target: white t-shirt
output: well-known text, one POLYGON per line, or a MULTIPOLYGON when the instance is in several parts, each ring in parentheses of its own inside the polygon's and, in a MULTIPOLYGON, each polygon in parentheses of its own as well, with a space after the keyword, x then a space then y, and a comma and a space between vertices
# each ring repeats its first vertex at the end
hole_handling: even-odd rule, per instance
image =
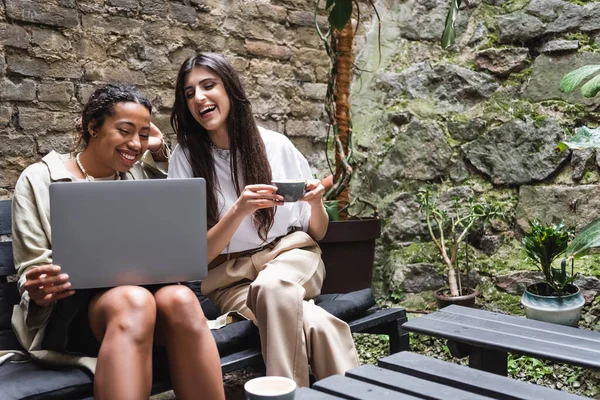
MULTIPOLYGON (((285 235, 295 226, 307 232, 311 212, 309 204, 303 201, 299 201, 276 207, 274 223, 268 234, 267 241, 263 242, 260 238, 253 223, 251 216, 247 216, 242 222, 229 243, 222 253, 230 253, 248 250, 260 247, 272 241, 276 238, 285 235)), ((259 127, 259 130, 266 148, 267 157, 271 167, 273 180, 302 178, 307 179, 313 179, 307 159, 298 151, 287 137, 279 133, 259 127)), ((228 151, 213 148, 212 151, 216 169, 217 187, 217 201, 220 220, 238 199, 231 177, 231 170, 228 157, 228 151)), ((193 178, 193 173, 188 157, 188 151, 177 145, 171 155, 168 174, 168 179, 179 178, 193 178)))

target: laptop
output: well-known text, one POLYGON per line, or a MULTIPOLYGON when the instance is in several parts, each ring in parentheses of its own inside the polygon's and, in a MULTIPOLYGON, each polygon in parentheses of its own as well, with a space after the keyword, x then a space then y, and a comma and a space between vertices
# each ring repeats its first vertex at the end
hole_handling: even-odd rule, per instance
POLYGON ((206 183, 202 178, 186 179, 125 180, 119 181, 73 182, 54 183, 50 185, 50 201, 53 263, 61 266, 62 272, 68 273, 73 289, 98 288, 131 285, 161 284, 204 279, 207 275, 207 238, 206 183))

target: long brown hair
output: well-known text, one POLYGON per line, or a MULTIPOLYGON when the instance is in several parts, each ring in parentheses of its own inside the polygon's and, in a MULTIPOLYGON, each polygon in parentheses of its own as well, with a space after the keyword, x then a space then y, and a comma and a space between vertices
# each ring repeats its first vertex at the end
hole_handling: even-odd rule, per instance
MULTIPOLYGON (((271 183, 272 173, 266 154, 266 150, 253 116, 251 104, 246 95, 237 73, 228 61, 222 55, 214 53, 200 53, 184 61, 179 71, 176 84, 175 101, 170 121, 173 128, 177 135, 178 144, 189 154, 186 154, 191 165, 194 176, 205 178, 207 185, 207 209, 209 226, 213 226, 220 220, 216 194, 216 173, 209 134, 195 119, 188 108, 184 91, 186 77, 194 67, 205 67, 220 77, 223 83, 230 102, 230 110, 227 120, 227 124, 230 146, 230 155, 231 177, 237 196, 241 194, 243 188, 240 184, 238 162, 239 158, 243 185, 271 183)), ((256 210, 252 217, 259 237, 266 242, 268 232, 273 225, 275 212, 273 207, 256 210)))

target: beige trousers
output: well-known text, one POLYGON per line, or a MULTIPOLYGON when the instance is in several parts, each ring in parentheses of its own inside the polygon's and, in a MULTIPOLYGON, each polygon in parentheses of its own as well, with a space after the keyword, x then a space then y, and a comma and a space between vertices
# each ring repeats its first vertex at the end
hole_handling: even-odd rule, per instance
POLYGON ((250 256, 227 261, 209 271, 207 279, 202 282, 202 290, 223 312, 236 311, 255 322, 259 330, 263 357, 265 361, 267 375, 285 376, 294 379, 299 386, 309 386, 309 363, 316 380, 335 374, 344 374, 347 370, 360 365, 348 325, 316 305, 311 300, 319 295, 325 274, 320 248, 306 232, 297 231, 282 238, 274 247, 265 249, 250 256))

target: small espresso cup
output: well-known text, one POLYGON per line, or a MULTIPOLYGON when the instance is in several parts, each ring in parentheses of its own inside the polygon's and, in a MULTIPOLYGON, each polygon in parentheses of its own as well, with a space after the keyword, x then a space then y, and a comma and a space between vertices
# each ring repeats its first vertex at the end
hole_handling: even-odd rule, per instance
POLYGON ((278 188, 276 194, 280 195, 284 197, 284 202, 296 202, 304 195, 306 186, 306 180, 302 179, 283 179, 281 180, 273 180, 272 184, 278 188))
POLYGON ((263 377, 255 378, 245 383, 244 387, 247 400, 293 400, 295 395, 296 387, 295 381, 287 377, 275 376, 267 376, 263 377))

